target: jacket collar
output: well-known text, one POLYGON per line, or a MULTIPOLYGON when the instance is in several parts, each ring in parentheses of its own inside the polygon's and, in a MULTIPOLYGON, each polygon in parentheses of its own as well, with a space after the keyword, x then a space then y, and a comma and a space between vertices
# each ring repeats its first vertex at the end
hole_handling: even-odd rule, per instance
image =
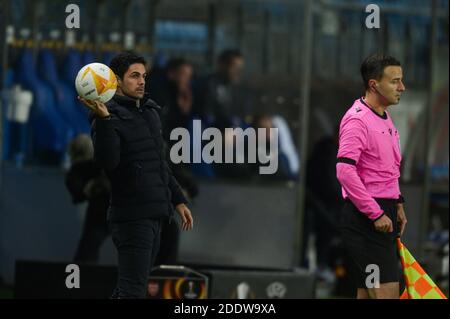
POLYGON ((115 101, 118 105, 128 107, 136 107, 137 101, 139 100, 126 96, 124 96, 116 94, 113 97, 114 103, 115 101))
MULTIPOLYGON (((138 100, 127 96, 123 96, 121 95, 115 94, 113 98, 113 99, 117 104, 128 107, 136 107, 137 102, 138 100)), ((144 98, 140 100, 140 105, 143 107, 150 107, 159 110, 163 108, 156 103, 156 102, 149 98, 145 96, 144 97, 144 98)))
POLYGON ((146 101, 143 103, 143 107, 153 108, 154 109, 159 112, 161 112, 162 108, 161 106, 156 103, 156 102, 149 98, 145 99, 145 97, 143 101, 146 101))
MULTIPOLYGON (((108 108, 110 112, 116 113, 123 118, 132 118, 130 111, 136 108, 137 99, 135 99, 125 96, 115 94, 110 102, 106 103, 108 108)), ((162 109, 156 102, 148 98, 143 97, 145 98, 141 100, 141 107, 151 108, 155 109, 159 114, 162 109)))

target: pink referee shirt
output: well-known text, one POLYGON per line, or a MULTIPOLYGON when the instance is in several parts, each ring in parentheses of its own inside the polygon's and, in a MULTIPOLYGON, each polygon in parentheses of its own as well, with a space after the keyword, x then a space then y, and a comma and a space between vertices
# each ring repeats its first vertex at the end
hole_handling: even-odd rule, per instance
POLYGON ((401 155, 399 134, 387 111, 382 117, 373 110, 360 97, 346 113, 341 121, 339 135, 339 145, 337 169, 337 177, 342 187, 343 198, 349 198, 359 211, 365 214, 369 218, 376 221, 384 212, 373 198, 399 199, 401 195, 399 185, 401 155))

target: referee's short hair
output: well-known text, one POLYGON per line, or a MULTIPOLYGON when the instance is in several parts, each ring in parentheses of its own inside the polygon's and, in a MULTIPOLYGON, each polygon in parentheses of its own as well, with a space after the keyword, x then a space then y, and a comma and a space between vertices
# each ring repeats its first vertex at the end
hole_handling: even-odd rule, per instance
POLYGON ((366 91, 369 87, 369 83, 368 85, 370 79, 374 79, 379 80, 383 75, 384 69, 389 66, 401 66, 401 63, 394 57, 380 53, 376 53, 367 57, 363 62, 360 69, 361 74, 364 84, 366 91))

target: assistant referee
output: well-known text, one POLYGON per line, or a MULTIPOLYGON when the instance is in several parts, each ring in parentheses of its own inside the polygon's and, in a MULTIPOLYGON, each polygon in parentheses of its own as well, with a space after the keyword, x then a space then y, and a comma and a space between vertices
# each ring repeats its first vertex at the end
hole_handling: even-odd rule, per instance
POLYGON ((398 104, 405 89, 401 64, 393 57, 382 54, 374 54, 365 59, 361 66, 361 73, 365 87, 365 95, 357 99, 343 117, 340 126, 337 165, 337 177, 342 187, 342 194, 346 201, 343 211, 340 225, 343 241, 349 257, 351 266, 350 271, 357 284, 357 299, 380 299, 384 298, 399 299, 399 261, 396 245, 396 237, 403 233, 407 222, 403 205, 404 201, 399 185, 401 155, 399 134, 387 110, 389 106, 398 104), (378 269, 376 281, 367 280, 373 269, 378 269))

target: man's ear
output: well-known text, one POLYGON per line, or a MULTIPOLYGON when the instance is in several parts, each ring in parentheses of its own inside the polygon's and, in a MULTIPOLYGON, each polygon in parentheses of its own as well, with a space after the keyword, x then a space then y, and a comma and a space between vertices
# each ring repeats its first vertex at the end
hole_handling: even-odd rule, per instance
POLYGON ((122 82, 121 78, 119 76, 115 75, 117 80, 117 85, 118 87, 121 86, 122 82))
POLYGON ((375 91, 377 90, 377 88, 378 84, 376 80, 372 79, 370 80, 369 81, 369 88, 370 88, 375 91))

